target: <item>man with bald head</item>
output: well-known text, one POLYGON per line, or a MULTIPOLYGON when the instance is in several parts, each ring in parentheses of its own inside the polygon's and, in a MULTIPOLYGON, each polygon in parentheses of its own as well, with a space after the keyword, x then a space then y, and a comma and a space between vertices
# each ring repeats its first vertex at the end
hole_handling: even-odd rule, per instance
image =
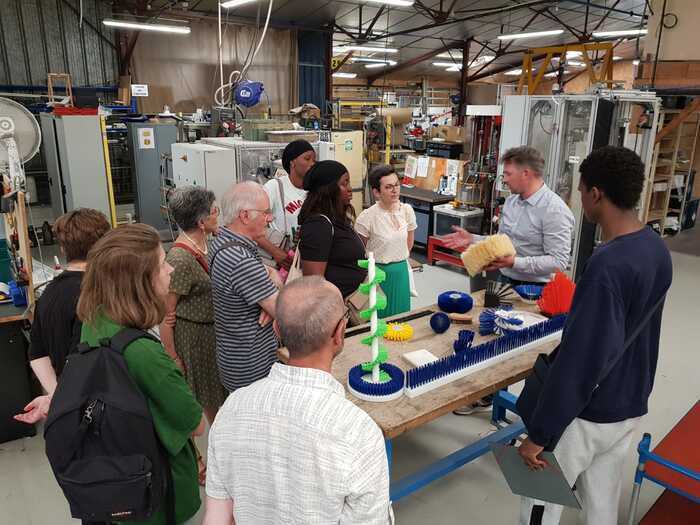
POLYGON ((382 432, 369 416, 345 397, 344 387, 330 374, 333 359, 342 351, 348 314, 339 290, 320 276, 300 278, 283 288, 276 301, 275 331, 289 351, 289 364, 274 363, 268 377, 233 393, 220 410, 209 435, 205 525, 230 525, 234 517, 236 525, 275 525, 281 523, 332 525, 387 525, 393 521, 389 499, 388 465, 382 432))
POLYGON ((223 225, 211 245, 210 270, 215 318, 217 361, 220 377, 223 385, 230 393, 266 376, 277 357, 278 343, 270 321, 274 317, 278 288, 281 284, 274 270, 268 270, 261 260, 255 240, 261 235, 272 218, 268 196, 261 185, 250 181, 232 185, 222 196, 220 221, 223 225))

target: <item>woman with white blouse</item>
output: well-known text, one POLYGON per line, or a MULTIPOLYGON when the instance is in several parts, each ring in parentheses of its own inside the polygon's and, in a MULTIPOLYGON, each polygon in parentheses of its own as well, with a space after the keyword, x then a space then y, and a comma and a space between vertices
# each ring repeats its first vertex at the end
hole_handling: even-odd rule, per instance
POLYGON ((414 242, 414 232, 417 227, 415 213, 411 206, 400 202, 400 181, 393 168, 388 165, 382 165, 374 168, 369 175, 369 183, 376 201, 374 205, 362 212, 356 220, 355 229, 365 244, 367 252, 373 252, 378 265, 386 274, 386 279, 381 287, 387 297, 388 303, 387 308, 379 313, 380 317, 387 317, 409 311, 411 307, 411 295, 408 258, 414 242))

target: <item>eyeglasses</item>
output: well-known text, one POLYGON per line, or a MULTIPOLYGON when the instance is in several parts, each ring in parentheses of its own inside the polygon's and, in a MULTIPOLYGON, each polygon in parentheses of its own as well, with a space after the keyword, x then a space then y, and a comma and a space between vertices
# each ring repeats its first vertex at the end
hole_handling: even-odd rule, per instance
POLYGON ((348 320, 351 312, 349 307, 345 306, 345 310, 343 315, 336 324, 333 333, 335 333, 338 329, 340 325, 344 320, 348 320))
POLYGON ((271 216, 274 214, 273 213, 272 209, 268 208, 263 210, 257 209, 247 209, 243 211, 250 212, 255 212, 263 214, 267 216, 271 216))
POLYGON ((388 191, 398 190, 400 189, 401 185, 400 183, 395 183, 397 184, 389 184, 384 186, 385 189, 390 190, 388 191))

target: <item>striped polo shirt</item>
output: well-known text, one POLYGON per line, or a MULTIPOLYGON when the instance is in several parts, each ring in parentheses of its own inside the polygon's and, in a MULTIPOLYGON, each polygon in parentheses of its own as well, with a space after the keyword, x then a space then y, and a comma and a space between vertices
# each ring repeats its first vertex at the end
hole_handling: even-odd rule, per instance
POLYGON ((230 393, 267 376, 272 365, 276 362, 278 343, 270 322, 264 327, 258 323, 261 309, 258 303, 276 293, 277 289, 270 279, 258 253, 257 245, 250 239, 235 233, 225 227, 221 227, 210 248, 210 257, 217 256, 211 267, 211 276, 215 314, 217 361, 222 383, 230 393), (223 245, 235 240, 242 244, 220 249, 223 245))

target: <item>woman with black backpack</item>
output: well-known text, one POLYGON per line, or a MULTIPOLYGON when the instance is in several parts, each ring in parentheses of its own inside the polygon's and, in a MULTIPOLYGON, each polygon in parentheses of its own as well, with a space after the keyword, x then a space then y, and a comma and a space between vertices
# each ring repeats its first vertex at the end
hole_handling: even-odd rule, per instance
POLYGON ((90 251, 77 309, 78 316, 83 323, 80 346, 65 367, 66 381, 61 382, 54 397, 46 428, 47 452, 58 481, 71 505, 72 516, 97 521, 161 524, 183 524, 191 520, 200 507, 197 461, 192 436, 203 434, 205 422, 202 410, 178 368, 151 331, 163 320, 172 267, 168 264, 157 232, 151 226, 136 224, 123 226, 107 233, 90 251), (77 434, 83 433, 80 440, 73 439, 69 449, 54 436, 60 431, 68 432, 76 420, 81 421, 77 434), (82 403, 75 417, 66 417, 76 405, 71 399, 82 403), (119 483, 119 491, 110 492, 119 483))

